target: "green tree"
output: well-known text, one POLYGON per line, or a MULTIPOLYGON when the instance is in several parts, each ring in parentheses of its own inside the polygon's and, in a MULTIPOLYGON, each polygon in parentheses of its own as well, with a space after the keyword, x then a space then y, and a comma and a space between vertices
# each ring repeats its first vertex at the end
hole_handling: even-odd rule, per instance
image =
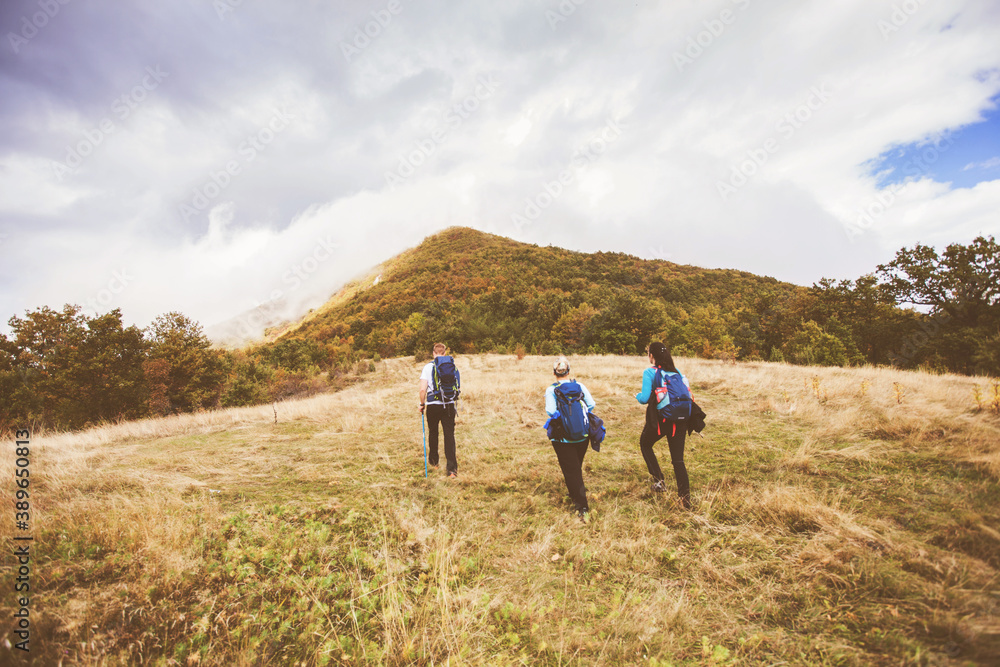
POLYGON ((695 308, 691 315, 684 320, 679 328, 669 333, 672 346, 679 356, 691 355, 706 358, 735 359, 740 352, 730 333, 735 328, 730 318, 723 314, 719 306, 711 304, 695 308))
POLYGON ((66 304, 61 312, 45 307, 26 313, 25 318, 13 317, 8 321, 15 339, 6 342, 6 363, 16 375, 7 382, 19 418, 45 426, 57 428, 77 428, 102 421, 144 416, 146 386, 142 368, 147 344, 137 327, 123 327, 119 309, 93 319, 82 314, 79 306, 66 304))
POLYGON ((844 343, 835 336, 826 332, 814 321, 810 320, 804 323, 797 333, 786 343, 783 349, 785 359, 793 363, 804 365, 843 366, 848 362, 847 352, 844 343))
POLYGON ((580 349, 584 341, 584 334, 590 322, 599 312, 596 308, 591 307, 588 303, 584 302, 564 313, 556 322, 552 329, 552 338, 574 350, 580 349))
POLYGON ((198 323, 177 312, 171 312, 157 317, 148 329, 150 344, 149 360, 166 362, 167 368, 164 390, 168 401, 168 410, 174 412, 185 412, 215 406, 218 401, 224 377, 220 354, 210 348, 211 344, 198 323))
POLYGON ((968 245, 951 244, 939 255, 934 248, 919 244, 910 249, 904 248, 898 251, 893 261, 878 267, 878 274, 886 289, 898 303, 909 304, 927 309, 929 313, 915 317, 904 343, 912 352, 901 356, 908 364, 922 361, 945 364, 948 368, 962 372, 1000 372, 1000 368, 992 360, 1000 356, 995 348, 1000 337, 1000 247, 993 238, 979 236, 968 245))
POLYGON ((666 311, 662 304, 655 300, 641 297, 627 292, 618 292, 601 312, 592 318, 584 334, 584 342, 588 347, 597 351, 630 354, 640 354, 666 324, 666 311))
POLYGON ((134 419, 145 416, 148 390, 143 369, 148 347, 142 331, 134 326, 124 327, 120 310, 116 309, 109 313, 86 320, 86 331, 77 353, 73 372, 73 382, 76 386, 88 388, 83 403, 85 412, 90 420, 134 419))
POLYGON ((17 346, 4 335, 0 333, 0 407, 0 433, 17 428, 19 420, 24 418, 22 407, 23 402, 22 393, 22 369, 18 363, 17 346))
POLYGON ((255 358, 242 351, 237 351, 226 356, 224 363, 227 374, 226 382, 219 403, 224 407, 254 405, 270 402, 272 398, 267 391, 274 372, 255 358))
POLYGON ((899 303, 930 307, 934 311, 944 311, 959 325, 971 327, 996 321, 1000 304, 1000 247, 993 238, 979 236, 968 245, 950 244, 940 256, 933 247, 917 244, 911 249, 904 248, 898 251, 893 261, 878 266, 878 273, 889 292, 899 303))

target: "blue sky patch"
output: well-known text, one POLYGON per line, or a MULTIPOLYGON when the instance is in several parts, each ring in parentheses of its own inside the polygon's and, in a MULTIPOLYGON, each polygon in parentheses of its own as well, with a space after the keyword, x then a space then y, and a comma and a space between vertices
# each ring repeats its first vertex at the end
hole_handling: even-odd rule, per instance
MULTIPOLYGON (((869 163, 871 173, 879 177, 877 184, 880 189, 896 184, 928 177, 938 182, 950 182, 953 189, 973 187, 981 182, 1000 179, 1000 110, 995 106, 981 121, 921 142, 895 146, 884 152, 869 163)), ((994 106, 1000 98, 994 98, 994 106)))

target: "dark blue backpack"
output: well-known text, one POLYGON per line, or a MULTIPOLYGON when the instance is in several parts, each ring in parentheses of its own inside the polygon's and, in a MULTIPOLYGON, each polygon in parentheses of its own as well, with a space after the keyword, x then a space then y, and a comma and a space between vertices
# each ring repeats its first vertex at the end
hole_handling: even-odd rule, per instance
POLYGON ((558 409, 564 432, 563 439, 570 442, 577 442, 588 439, 589 435, 588 412, 583 399, 582 387, 574 380, 562 384, 554 383, 554 392, 558 409))
POLYGON ((692 397, 690 391, 684 382, 682 376, 678 373, 669 372, 657 367, 653 382, 653 391, 661 420, 684 421, 690 418, 692 407, 692 397))
POLYGON ((432 390, 428 395, 428 400, 440 401, 444 403, 451 403, 458 400, 460 393, 460 374, 451 356, 443 355, 435 358, 433 362, 432 381, 432 390))

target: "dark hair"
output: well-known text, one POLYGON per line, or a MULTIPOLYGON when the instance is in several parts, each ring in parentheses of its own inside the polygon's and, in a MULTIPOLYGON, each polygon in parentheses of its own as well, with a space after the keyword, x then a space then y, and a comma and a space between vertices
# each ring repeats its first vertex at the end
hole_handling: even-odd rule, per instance
POLYGON ((666 371, 677 372, 676 368, 669 349, 661 342, 654 342, 649 345, 648 350, 653 357, 657 366, 666 371))

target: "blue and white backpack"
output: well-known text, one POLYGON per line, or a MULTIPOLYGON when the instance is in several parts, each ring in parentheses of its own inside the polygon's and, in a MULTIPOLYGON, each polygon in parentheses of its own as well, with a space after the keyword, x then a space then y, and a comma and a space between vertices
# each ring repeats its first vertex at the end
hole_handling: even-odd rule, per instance
POLYGON ((653 381, 653 392, 657 402, 657 407, 661 421, 684 421, 690 418, 692 407, 692 397, 689 389, 680 373, 665 371, 661 368, 655 366, 656 370, 653 381))

